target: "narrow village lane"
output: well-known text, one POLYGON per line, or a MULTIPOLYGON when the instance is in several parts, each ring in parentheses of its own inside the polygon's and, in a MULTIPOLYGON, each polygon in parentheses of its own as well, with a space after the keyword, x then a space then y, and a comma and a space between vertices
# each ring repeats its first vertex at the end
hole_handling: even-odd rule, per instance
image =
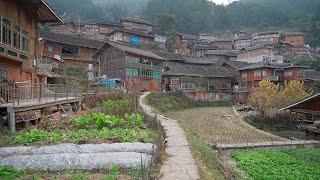
MULTIPOLYGON (((200 178, 197 166, 190 149, 188 143, 185 133, 177 121, 165 117, 161 115, 158 115, 157 120, 160 121, 166 132, 166 146, 165 150, 168 156, 167 160, 164 163, 161 168, 161 175, 160 179, 167 180, 189 180, 200 179, 200 178)), ((150 116, 155 117, 154 109, 144 103, 144 98, 150 93, 145 93, 140 97, 139 102, 140 106, 143 108, 144 112, 150 116)))

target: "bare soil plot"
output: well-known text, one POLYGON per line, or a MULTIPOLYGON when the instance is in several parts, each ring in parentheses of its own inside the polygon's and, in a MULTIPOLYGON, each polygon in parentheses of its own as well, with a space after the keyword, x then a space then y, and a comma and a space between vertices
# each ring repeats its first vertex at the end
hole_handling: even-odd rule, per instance
POLYGON ((166 114, 169 117, 181 121, 191 121, 199 136, 209 143, 218 144, 216 143, 230 144, 252 142, 276 141, 285 140, 285 139, 271 134, 257 129, 243 121, 242 116, 236 115, 231 107, 213 107, 209 108, 202 108, 186 109, 188 110, 170 112, 166 114))

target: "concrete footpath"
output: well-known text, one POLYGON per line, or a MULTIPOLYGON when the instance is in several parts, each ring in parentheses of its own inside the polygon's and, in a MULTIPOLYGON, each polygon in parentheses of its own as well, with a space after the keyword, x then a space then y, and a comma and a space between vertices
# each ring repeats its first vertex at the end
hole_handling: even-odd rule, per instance
MULTIPOLYGON (((161 115, 158 115, 157 120, 160 121, 166 132, 166 146, 165 150, 168 156, 167 160, 164 163, 161 168, 161 175, 160 179, 167 180, 195 180, 200 178, 197 166, 195 161, 190 150, 187 139, 185 133, 177 121, 165 117, 161 115)), ((145 93, 140 97, 139 102, 140 106, 143 108, 144 112, 150 116, 155 117, 154 109, 146 104, 144 102, 144 98, 150 93, 145 93)))

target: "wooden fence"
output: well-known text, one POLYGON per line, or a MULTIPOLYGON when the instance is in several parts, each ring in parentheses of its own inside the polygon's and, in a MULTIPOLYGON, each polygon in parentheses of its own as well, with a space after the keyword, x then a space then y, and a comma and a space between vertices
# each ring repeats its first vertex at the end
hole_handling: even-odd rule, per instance
POLYGON ((6 82, 4 83, 0 83, 0 95, 2 103, 13 103, 13 106, 18 105, 21 103, 30 102, 38 102, 40 103, 44 101, 49 99, 53 100, 57 100, 63 98, 67 99, 72 98, 81 97, 83 92, 83 88, 75 85, 54 84, 36 83, 22 83, 6 82))

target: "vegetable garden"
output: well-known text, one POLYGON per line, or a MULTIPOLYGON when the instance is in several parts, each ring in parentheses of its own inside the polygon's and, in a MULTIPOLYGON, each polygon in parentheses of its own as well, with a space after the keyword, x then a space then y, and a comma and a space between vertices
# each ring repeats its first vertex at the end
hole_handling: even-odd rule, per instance
POLYGON ((105 100, 99 99, 98 103, 91 100, 88 104, 91 109, 81 115, 72 115, 66 118, 62 118, 58 123, 52 124, 51 123, 39 124, 16 133, 4 133, 0 140, 0 147, 17 146, 34 146, 38 147, 55 145, 67 143, 78 144, 92 144, 132 142, 152 143, 157 145, 159 149, 154 155, 153 164, 149 167, 134 167, 127 169, 123 169, 116 166, 105 168, 111 170, 98 170, 91 171, 65 170, 61 172, 42 172, 32 169, 24 171, 8 167, 0 167, 0 179, 106 179, 110 180, 117 179, 130 179, 153 178, 157 176, 158 164, 161 159, 161 137, 159 128, 155 120, 145 116, 138 110, 137 106, 133 100, 124 98, 116 98, 105 100))
POLYGON ((152 142, 156 135, 156 131, 151 128, 149 128, 145 119, 141 114, 134 112, 134 106, 132 100, 108 100, 96 108, 96 110, 87 113, 82 116, 72 119, 64 119, 57 128, 53 128, 47 127, 42 129, 36 128, 29 129, 25 132, 19 132, 15 134, 10 134, 5 137, 2 146, 25 145, 48 145, 64 143, 72 143, 79 144, 94 143, 92 144, 101 143, 130 142, 152 142))
POLYGON ((315 179, 319 179, 320 175, 320 149, 318 148, 316 149, 306 149, 284 150, 253 151, 243 151, 235 152, 233 155, 236 161, 236 164, 238 168, 246 173, 250 178, 255 179, 315 179))

